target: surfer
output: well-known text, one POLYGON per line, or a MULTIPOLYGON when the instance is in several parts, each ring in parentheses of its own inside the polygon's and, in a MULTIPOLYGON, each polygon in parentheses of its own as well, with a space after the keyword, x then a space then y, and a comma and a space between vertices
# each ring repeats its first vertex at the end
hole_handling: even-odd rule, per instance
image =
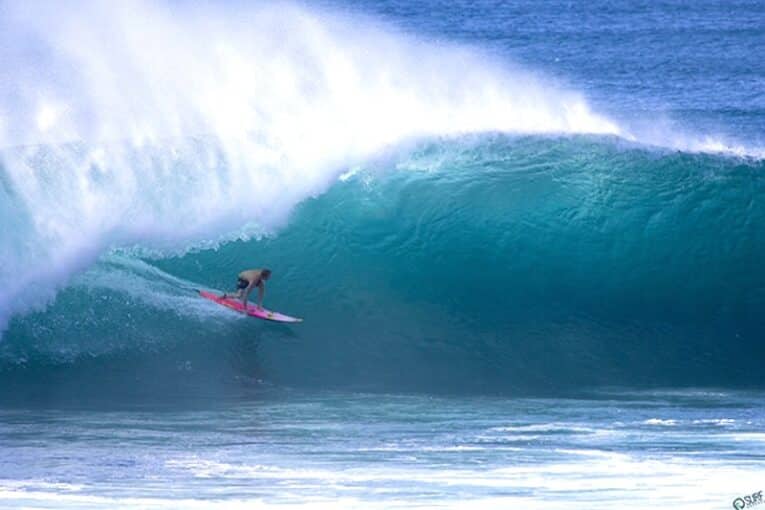
POLYGON ((262 310, 262 305, 265 292, 265 281, 269 279, 271 274, 271 269, 251 269, 240 272, 238 276, 237 287, 237 291, 232 294, 225 293, 220 297, 225 298, 241 298, 243 305, 246 310, 248 296, 254 287, 258 287, 258 302, 257 309, 262 310))

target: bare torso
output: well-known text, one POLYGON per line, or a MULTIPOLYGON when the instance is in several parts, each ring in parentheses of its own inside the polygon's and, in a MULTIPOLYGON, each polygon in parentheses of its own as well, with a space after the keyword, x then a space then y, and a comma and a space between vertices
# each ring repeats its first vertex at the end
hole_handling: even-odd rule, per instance
POLYGON ((260 281, 261 277, 262 270, 258 269, 249 269, 251 270, 246 270, 239 273, 238 278, 245 280, 251 283, 260 281))

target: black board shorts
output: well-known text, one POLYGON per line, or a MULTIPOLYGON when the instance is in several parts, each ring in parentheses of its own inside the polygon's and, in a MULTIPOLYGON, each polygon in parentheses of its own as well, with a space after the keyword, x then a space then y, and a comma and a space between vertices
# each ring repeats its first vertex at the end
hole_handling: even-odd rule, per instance
POLYGON ((237 284, 237 288, 240 289, 246 289, 249 285, 250 282, 247 280, 242 278, 238 278, 237 284))

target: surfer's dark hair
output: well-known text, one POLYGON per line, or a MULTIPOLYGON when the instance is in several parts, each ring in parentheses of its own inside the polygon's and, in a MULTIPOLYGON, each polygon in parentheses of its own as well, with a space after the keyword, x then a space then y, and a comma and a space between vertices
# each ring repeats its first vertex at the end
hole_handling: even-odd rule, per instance
POLYGON ((266 268, 265 268, 261 271, 261 275, 267 278, 270 277, 271 274, 271 270, 266 268))

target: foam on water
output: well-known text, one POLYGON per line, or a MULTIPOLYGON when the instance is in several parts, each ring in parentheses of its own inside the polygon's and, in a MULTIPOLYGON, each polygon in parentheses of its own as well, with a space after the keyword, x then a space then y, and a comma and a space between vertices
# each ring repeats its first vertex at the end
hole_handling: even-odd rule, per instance
POLYGON ((729 506, 733 498, 759 490, 762 477, 761 450, 757 434, 761 419, 747 426, 739 442, 723 430, 712 430, 700 437, 688 424, 722 415, 733 421, 750 414, 761 404, 762 394, 733 394, 721 405, 701 398, 695 405, 679 405, 682 401, 636 403, 632 400, 503 399, 347 394, 307 394, 287 392, 285 400, 277 396, 253 403, 219 401, 220 409, 151 411, 132 407, 119 411, 45 411, 46 420, 33 420, 36 411, 4 411, 7 423, 24 423, 26 428, 4 425, 18 436, 4 444, 23 461, 40 441, 55 450, 34 451, 37 463, 0 462, 10 476, 0 480, 0 499, 9 507, 38 507, 55 502, 59 508, 105 507, 120 508, 272 508, 412 508, 506 508, 601 509, 613 508, 644 509, 658 504, 684 509, 729 506), (483 448, 482 434, 499 434, 508 418, 518 419, 541 434, 510 449, 496 444, 483 448), (677 428, 646 428, 640 417, 651 412, 674 417, 677 428), (60 466, 62 456, 75 457, 88 453, 74 475, 60 466), (606 429, 611 433, 594 437, 578 433, 582 429, 606 429), (90 475, 78 482, 81 469, 90 475), (45 480, 35 476, 42 471, 50 476, 45 480), (613 425, 619 417, 629 425, 613 425))

